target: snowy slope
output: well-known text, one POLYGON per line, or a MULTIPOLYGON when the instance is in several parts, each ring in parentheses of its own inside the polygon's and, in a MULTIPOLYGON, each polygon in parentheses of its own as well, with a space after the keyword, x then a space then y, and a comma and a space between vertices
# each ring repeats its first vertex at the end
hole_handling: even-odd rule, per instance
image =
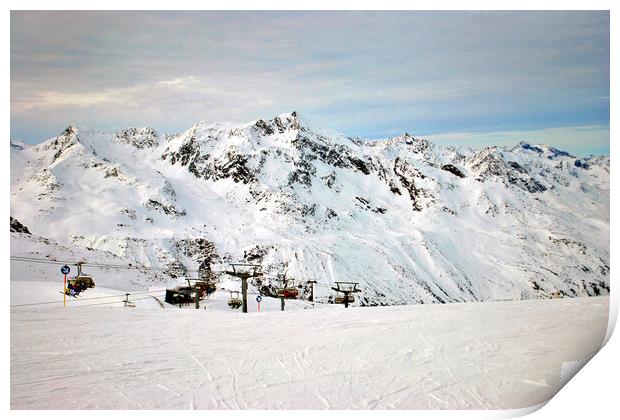
POLYGON ((32 307, 11 309, 11 409, 477 409, 505 409, 529 407, 548 401, 558 390, 562 363, 588 358, 599 349, 606 331, 609 297, 426 305, 380 308, 344 308, 332 304, 328 310, 242 314, 217 312, 103 307, 75 308, 32 307))
MULTIPOLYGON (((167 268, 166 276, 196 275, 199 267, 222 267, 230 261, 260 262, 269 275, 286 272, 300 283, 313 279, 327 286, 336 281, 358 281, 363 290, 356 304, 392 304, 546 298, 557 292, 573 297, 609 293, 609 157, 577 158, 551 147, 521 143, 512 148, 493 147, 478 151, 455 147, 442 148, 407 134, 382 141, 367 141, 320 130, 293 113, 241 125, 200 122, 181 133, 168 135, 146 128, 110 133, 88 132, 71 125, 59 136, 34 146, 11 144, 11 214, 35 234, 68 246, 94 249, 143 266, 167 268)), ((332 292, 326 286, 317 289, 317 300, 327 302, 332 292)))

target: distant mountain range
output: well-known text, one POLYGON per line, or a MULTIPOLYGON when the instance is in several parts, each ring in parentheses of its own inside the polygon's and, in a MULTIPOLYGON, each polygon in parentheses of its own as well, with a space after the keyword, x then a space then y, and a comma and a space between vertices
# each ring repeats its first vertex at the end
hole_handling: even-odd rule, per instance
MULTIPOLYGON (((362 140, 314 128, 294 112, 241 125, 201 122, 178 134, 160 134, 150 128, 129 128, 116 133, 88 132, 71 125, 58 136, 34 146, 11 142, 11 215, 31 232, 62 244, 110 252, 133 264, 166 268, 171 276, 192 275, 196 270, 240 261, 260 263, 266 273, 284 273, 302 283, 312 279, 328 285, 341 280, 358 282, 362 290, 355 304, 374 305, 540 298, 608 294, 609 285, 609 156, 578 158, 552 147, 522 142, 511 148, 492 147, 477 151, 462 147, 443 148, 408 134, 380 141, 362 140)), ((318 294, 328 300, 329 289, 318 294)))

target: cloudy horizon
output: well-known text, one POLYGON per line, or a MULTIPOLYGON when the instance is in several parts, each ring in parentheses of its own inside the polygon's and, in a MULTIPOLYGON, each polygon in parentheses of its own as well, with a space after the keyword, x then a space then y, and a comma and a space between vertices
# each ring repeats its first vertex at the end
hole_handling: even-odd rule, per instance
POLYGON ((408 132, 440 143, 478 147, 514 144, 521 140, 554 145, 577 155, 609 153, 609 12, 15 12, 11 12, 11 138, 33 143, 55 136, 70 122, 100 130, 116 130, 130 126, 150 126, 162 132, 179 132, 200 120, 246 122, 295 110, 316 125, 361 138, 384 138, 408 132))

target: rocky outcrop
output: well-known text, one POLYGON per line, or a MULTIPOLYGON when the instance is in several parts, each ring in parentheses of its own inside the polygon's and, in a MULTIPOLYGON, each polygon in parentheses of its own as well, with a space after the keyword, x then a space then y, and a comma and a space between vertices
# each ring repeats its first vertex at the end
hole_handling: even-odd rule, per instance
POLYGON ((31 235, 31 233, 26 226, 22 224, 16 219, 14 219, 11 215, 10 220, 10 232, 22 233, 31 235))
POLYGON ((538 180, 525 168, 516 162, 505 159, 501 151, 494 147, 492 148, 487 148, 474 155, 468 162, 471 166, 472 170, 477 173, 477 180, 483 182, 490 180, 498 180, 505 183, 514 185, 525 191, 532 193, 539 193, 544 191, 548 188, 542 182, 538 180))
POLYGON ((176 217, 183 216, 187 215, 185 210, 178 210, 174 205, 170 204, 165 204, 153 199, 150 199, 146 202, 145 207, 151 210, 159 211, 169 216, 176 217))
POLYGON ((151 148, 159 145, 158 136, 155 130, 148 127, 142 128, 130 128, 122 130, 116 133, 116 138, 121 142, 125 144, 130 144, 138 149, 151 148))
POLYGON ((455 166, 451 164, 445 164, 441 166, 441 169, 447 171, 460 178, 465 178, 465 174, 459 169, 455 166))

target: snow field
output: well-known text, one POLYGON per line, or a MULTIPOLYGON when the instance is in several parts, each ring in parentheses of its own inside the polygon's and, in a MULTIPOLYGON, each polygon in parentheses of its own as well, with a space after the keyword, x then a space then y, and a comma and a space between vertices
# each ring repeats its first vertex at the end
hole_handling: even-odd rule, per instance
POLYGON ((606 330, 609 297, 343 309, 334 305, 327 309, 242 314, 238 312, 97 306, 65 309, 58 307, 16 307, 11 309, 11 409, 460 409, 504 409, 528 407, 548 400, 557 392, 562 362, 579 360, 598 351, 606 330))

